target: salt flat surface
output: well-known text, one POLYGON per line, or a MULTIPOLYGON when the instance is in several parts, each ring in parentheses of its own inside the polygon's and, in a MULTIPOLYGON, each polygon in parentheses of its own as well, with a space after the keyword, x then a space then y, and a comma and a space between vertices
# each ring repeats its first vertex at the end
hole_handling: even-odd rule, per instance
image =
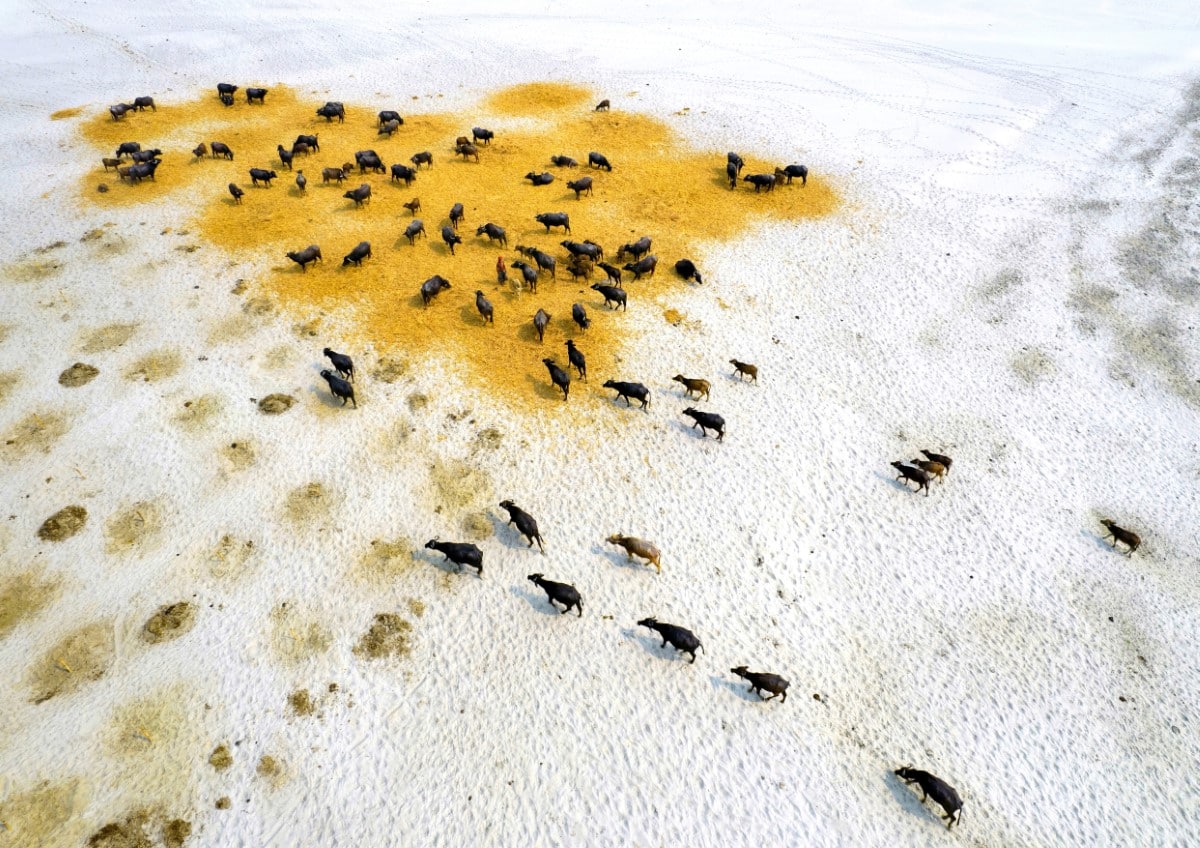
POLYGON ((194 845, 914 845, 1188 845, 1200 840, 1197 460, 1200 94, 1195 11, 1184 3, 1145 8, 877 4, 852 13, 818 5, 664 3, 636 11, 585 3, 552 7, 419 4, 354 11, 329 3, 143 8, 119 17, 103 4, 46 2, 9 9, 1 149, 8 150, 0 285, 0 461, 0 592, 20 574, 47 590, 0 596, 0 663, 12 684, 0 690, 0 845, 74 845, 141 808, 191 822, 194 845), (290 85, 308 98, 461 110, 500 87, 537 80, 575 81, 613 99, 614 108, 661 116, 701 148, 797 162, 837 181, 847 204, 824 221, 762 225, 735 242, 703 246, 704 286, 659 285, 651 303, 630 299, 631 340, 614 361, 592 363, 592 390, 530 415, 464 388, 451 362, 436 359, 388 384, 368 374, 381 351, 356 350, 352 311, 332 316, 319 340, 293 332, 308 314, 246 316, 233 284, 270 273, 270 261, 177 250, 192 210, 177 202, 104 210, 75 200, 99 156, 56 111, 153 93, 160 102, 185 101, 223 81, 290 85), (890 771, 909 762, 943 776, 965 798, 961 824, 950 833, 890 771), (62 694, 32 702, 64 639, 93 624, 96 680, 77 668, 62 694), (706 376, 729 433, 721 445, 688 429, 675 373, 706 376), (926 499, 895 484, 888 464, 923 447, 953 455, 953 472, 926 499), (333 409, 317 371, 323 345, 357 354, 362 408, 333 409), (420 548, 428 537, 463 538, 466 518, 484 538, 485 579, 454 573, 420 548), (407 655, 373 660, 354 649, 380 612, 409 621, 407 655), (647 615, 695 629, 705 647, 691 666, 634 624, 647 615), (147 643, 143 624, 161 606, 186 599, 196 608, 194 627, 174 641, 147 643), (580 587, 586 615, 556 616, 524 575, 536 571, 580 587), (662 574, 628 564, 604 539, 617 531, 652 539, 664 552, 662 574), (744 664, 789 678, 789 701, 761 703, 727 669, 744 664), (495 505, 510 497, 538 517, 548 553, 529 552, 495 505), (597 386, 607 377, 643 380, 655 395, 646 414, 614 404, 597 386), (37 538, 42 521, 69 503, 87 507, 85 528, 62 543, 37 538), (1127 559, 1102 540, 1105 516, 1141 532, 1143 548, 1127 559), (101 369, 88 385, 66 390, 56 376, 77 360, 101 369), (299 399, 285 415, 264 417, 250 401, 278 391, 299 399), (757 386, 732 379, 730 357, 758 364, 757 386), (305 716, 287 698, 303 688, 317 705, 305 716), (220 743, 234 756, 224 772, 207 762, 220 743), (233 319, 237 337, 211 341, 233 319))

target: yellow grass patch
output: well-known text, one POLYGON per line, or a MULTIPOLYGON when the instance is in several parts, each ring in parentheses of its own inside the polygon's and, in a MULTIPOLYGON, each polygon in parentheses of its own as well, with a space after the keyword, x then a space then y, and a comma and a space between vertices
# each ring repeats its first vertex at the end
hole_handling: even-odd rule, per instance
MULTIPOLYGON (((405 115, 405 123, 391 138, 376 134, 378 106, 348 103, 345 124, 316 117, 317 98, 300 100, 284 86, 272 87, 264 107, 239 101, 227 109, 214 95, 113 121, 105 111, 81 123, 84 135, 97 146, 97 169, 81 188, 81 196, 98 205, 137 203, 167 196, 198 207, 194 229, 231 255, 269 257, 272 266, 260 283, 270 297, 302 315, 351 305, 363 341, 382 351, 419 355, 436 350, 458 364, 466 378, 511 404, 547 406, 555 397, 541 359, 548 356, 565 365, 564 339, 573 338, 593 363, 610 362, 629 319, 607 309, 589 284, 604 281, 603 271, 587 282, 571 282, 562 239, 591 240, 603 245, 610 263, 621 245, 648 234, 659 262, 656 276, 635 282, 625 274, 631 314, 647 307, 650 300, 682 283, 672 271, 676 259, 692 258, 704 273, 703 243, 734 239, 758 221, 812 219, 830 214, 840 203, 832 184, 819 177, 757 195, 743 182, 732 192, 725 179, 725 151, 696 151, 667 124, 650 116, 619 111, 593 112, 596 94, 578 86, 533 82, 491 94, 476 109, 460 114, 405 115), (385 164, 408 163, 414 152, 431 151, 435 161, 408 187, 386 175, 355 173, 345 185, 322 184, 321 169, 354 161, 354 152, 374 148, 385 164), (165 150, 157 181, 126 186, 101 170, 99 160, 128 139, 165 150), (559 260, 557 281, 543 275, 536 294, 514 284, 521 276, 511 265, 518 244, 538 247, 559 260), (277 157, 276 144, 288 148, 300 133, 319 134, 321 152, 294 158, 309 180, 302 194, 277 157), (480 147, 479 163, 454 156, 454 140, 475 126, 493 128, 496 140, 480 147), (455 257, 450 255, 439 235, 452 205, 460 201, 466 210, 455 257), (401 233, 413 216, 402 204, 419 197, 427 237, 410 246, 401 233), (215 140, 231 145, 235 160, 195 159, 187 150, 215 140), (424 308, 417 292, 422 282, 437 273, 453 286, 424 308), (303 272, 284 253, 319 244, 325 260, 303 272), (573 234, 547 230, 533 218, 539 212, 568 212, 573 234), (374 255, 359 267, 342 267, 341 258, 360 241, 370 241, 374 255), (489 221, 507 229, 507 248, 475 235, 476 228, 489 221), (482 290, 495 307, 495 326, 485 326, 475 307, 475 290, 482 290), (279 176, 271 188, 251 187, 249 167, 273 169, 279 176), (543 346, 538 343, 531 321, 540 307, 553 317, 543 346), (372 200, 360 209, 342 195, 363 183, 372 185, 372 200), (591 175, 594 195, 577 200, 565 182, 591 175), (571 305, 581 301, 592 319, 591 329, 580 331, 571 320, 571 305), (611 173, 587 168, 588 151, 602 152, 614 166, 611 173), (536 187, 522 178, 528 172, 555 174, 552 185, 536 187), (550 156, 567 155, 581 162, 577 169, 555 168, 550 156), (508 284, 498 284, 494 267, 502 255, 509 266, 508 284), (242 204, 235 204, 226 187, 232 181, 245 190, 242 204), (97 179, 108 180, 111 190, 101 195, 94 190, 97 179)), ((747 173, 769 172, 786 162, 765 162, 746 150, 747 173)), ((705 277, 716 289, 723 281, 705 277)))
POLYGON ((488 111, 504 114, 522 116, 532 116, 543 115, 546 111, 573 108, 576 112, 585 110, 597 103, 589 89, 569 84, 552 82, 535 82, 513 86, 495 93, 485 99, 484 104, 488 111))

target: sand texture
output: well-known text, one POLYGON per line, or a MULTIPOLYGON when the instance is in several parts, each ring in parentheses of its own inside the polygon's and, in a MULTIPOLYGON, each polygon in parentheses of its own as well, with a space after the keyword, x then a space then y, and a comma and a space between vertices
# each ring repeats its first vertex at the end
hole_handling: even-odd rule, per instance
POLYGON ((1200 408, 1200 99, 1192 6, 997 8, 932 2, 793 8, 669 2, 640 8, 464 5, 351 10, 329 3, 113 8, 55 0, 10 8, 5 45, 7 186, 0 203, 0 668, 0 846, 591 846, 1182 846, 1200 843, 1198 415, 1200 408), (908 763, 944 778, 963 798, 961 820, 949 834, 935 804, 892 773, 908 763), (599 244, 620 275, 628 308, 605 306, 603 269, 571 277, 567 242, 599 244), (102 162, 128 141, 163 153, 154 179, 133 182, 102 162), (744 158, 743 177, 803 163, 809 175, 765 192, 725 177, 728 151, 744 158), (353 404, 331 394, 325 348, 354 357, 353 404), (638 622, 649 617, 692 630, 701 643, 695 662, 638 622), (954 459, 921 490, 895 476, 925 450, 954 459), (742 666, 786 678, 788 698, 765 701, 730 669, 742 666), (561 614, 529 574, 576 587, 584 614, 561 614), (568 367, 568 340, 587 358, 564 400, 542 359, 568 367), (658 265, 637 280, 618 251, 645 235, 658 265), (509 498, 535 518, 546 549, 531 547, 499 504, 509 498), (426 546, 432 540, 478 545, 483 575, 426 546), (516 267, 520 246, 554 258, 533 289, 516 267), (620 533, 660 550, 661 571, 605 540, 620 533), (149 94, 157 107, 113 120, 107 107, 149 94), (390 172, 424 150, 434 157, 408 185, 390 172), (1114 549, 1103 519, 1140 535, 1138 550, 1114 549), (621 401, 606 381, 643 383, 649 403, 621 401), (473 158, 453 149, 477 127, 495 133, 473 158), (464 212, 453 254, 441 235, 456 202, 464 212), (723 436, 694 427, 687 410, 723 417, 723 436), (313 243, 323 255, 305 270, 286 256, 313 243), (313 134, 321 148, 281 160, 299 135, 313 134), (426 306, 418 291, 435 274, 451 283, 426 306), (536 222, 543 212, 568 212, 571 233, 536 222), (198 143, 228 143, 233 159, 191 153, 198 143), (383 174, 352 166, 365 149, 379 152, 383 174), (383 109, 405 117, 391 136, 378 132, 383 109), (327 100, 345 104, 345 122, 315 114, 327 100), (707 381, 708 395, 690 394, 676 376, 707 381), (703 282, 676 274, 679 259, 693 260, 703 282), (487 222, 506 228, 506 245, 478 232, 487 222), (218 81, 240 86, 228 107, 217 98, 218 81), (276 171, 271 186, 253 185, 251 167, 276 171), (589 175, 594 188, 578 197, 565 184, 589 175), (372 197, 360 206, 343 195, 365 183, 372 197), (551 316, 540 342, 532 320, 539 308, 551 316), (341 185, 321 173, 351 162, 341 185), (365 240, 371 257, 343 262, 365 240), (416 217, 428 237, 404 237, 416 217))

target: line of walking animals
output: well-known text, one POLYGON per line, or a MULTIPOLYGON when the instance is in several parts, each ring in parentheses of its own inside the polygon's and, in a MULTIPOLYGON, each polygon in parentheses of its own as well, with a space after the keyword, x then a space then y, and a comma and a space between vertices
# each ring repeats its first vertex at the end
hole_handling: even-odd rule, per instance
MULTIPOLYGON (((914 459, 909 462, 895 461, 891 463, 898 473, 896 480, 901 481, 907 490, 909 481, 915 483, 917 488, 913 492, 919 492, 923 489, 928 497, 930 489, 929 484, 933 478, 943 482, 950 469, 953 462, 951 458, 942 454, 922 450, 925 459, 914 459)), ((1105 540, 1111 538, 1114 550, 1118 549, 1118 545, 1125 545, 1125 555, 1130 556, 1140 547, 1141 541, 1139 534, 1120 526, 1112 520, 1106 518, 1099 521, 1106 529, 1105 540)))
MULTIPOLYGON (((922 792, 922 800, 933 798, 946 812, 947 828, 952 828, 959 816, 963 800, 950 784, 927 772, 906 764, 893 773, 909 784, 916 783, 922 792)), ((696 652, 705 649, 699 637, 686 627, 653 618, 639 619, 637 625, 655 631, 662 639, 662 649, 669 644, 681 654, 691 656, 689 663, 696 663, 696 652)), ((444 542, 435 537, 425 543, 425 548, 439 553, 460 570, 473 569, 480 580, 484 575, 484 551, 473 542, 444 542)), ((525 578, 546 593, 546 602, 564 615, 574 609, 578 618, 583 618, 583 598, 573 584, 552 581, 539 571, 525 578)), ((735 666, 730 671, 749 683, 748 691, 757 693, 760 698, 785 702, 791 682, 781 675, 768 672, 752 672, 747 666, 735 666)), ((353 399, 354 360, 349 356, 326 347, 323 352, 336 369, 337 375, 326 369, 319 374, 327 380, 334 396, 353 399)), ((662 553, 654 542, 614 533, 604 541, 625 550, 625 559, 644 561, 662 575, 662 553)), ((509 514, 509 522, 532 548, 535 541, 541 554, 546 554, 546 546, 535 518, 510 500, 501 500, 498 506, 509 514)), ((739 363, 756 376, 756 368, 739 363)), ((707 394, 707 381, 700 380, 704 390, 707 394)))
MULTIPOLYGON (((893 772, 907 784, 916 784, 922 792, 922 803, 931 798, 942 807, 948 829, 958 822, 963 802, 956 790, 945 781, 930 773, 907 765, 893 772)), ((661 622, 652 617, 639 620, 636 624, 658 632, 664 648, 669 644, 693 663, 704 646, 694 632, 679 625, 661 622)), ((897 479, 912 480, 927 490, 930 477, 942 480, 954 463, 950 456, 922 449, 925 459, 913 460, 911 464, 892 462, 901 473, 897 479)), ((445 542, 435 538, 426 543, 425 548, 437 551, 461 569, 471 567, 482 579, 484 553, 476 544, 467 542, 445 542)), ((731 668, 732 673, 748 681, 748 689, 768 701, 778 698, 785 703, 790 682, 779 674, 751 671, 744 665, 731 668)), ((547 593, 548 604, 565 614, 573 609, 582 617, 582 598, 576 587, 548 579, 540 571, 526 578, 547 593)), ((326 348, 323 352, 338 373, 324 370, 320 373, 328 382, 334 396, 353 401, 354 366, 351 357, 326 348)), ((651 541, 615 533, 605 541, 624 549, 628 559, 638 558, 661 574, 661 550, 651 541)), ((505 500, 498 505, 509 513, 509 526, 515 526, 531 548, 535 542, 544 554, 544 542, 535 519, 511 500, 505 500)), ((1129 555, 1140 546, 1138 534, 1120 527, 1110 519, 1102 519, 1114 546, 1124 544, 1129 555)), ((673 379, 683 384, 687 394, 707 399, 710 386, 707 380, 690 379, 677 375, 673 379)), ((757 367, 734 360, 735 374, 757 381, 757 367)), ((618 397, 641 399, 625 385, 610 381, 604 385, 618 391, 618 397)), ((568 351, 574 365, 578 353, 572 341, 567 341, 568 351)))
MULTIPOLYGON (((628 307, 621 271, 633 272, 635 280, 654 273, 658 258, 650 254, 651 238, 644 237, 618 250, 617 262, 629 254, 634 260, 620 269, 603 261, 603 248, 591 241, 561 243, 571 255, 569 269, 574 276, 590 277, 594 262, 614 285, 592 285, 614 309, 628 307)), ((907 784, 920 787, 923 803, 930 797, 942 807, 948 828, 958 822, 963 802, 955 789, 935 775, 908 765, 893 772, 907 784)), ((912 482, 928 496, 930 479, 944 480, 954 461, 949 456, 922 449, 925 459, 891 463, 905 485, 912 482)), ((350 356, 325 348, 323 352, 334 368, 320 371, 334 397, 358 406, 354 392, 354 365, 350 356)), ((638 626, 649 628, 693 663, 703 644, 690 629, 649 618, 638 620, 638 626)), ((118 166, 123 155, 130 155, 134 163, 120 174, 134 181, 153 176, 161 150, 142 151, 138 142, 126 142, 117 149, 117 159, 104 159, 105 167, 118 166)), ((576 587, 533 573, 527 579, 546 592, 550 605, 564 614, 573 609, 582 617, 582 598, 576 587)), ((483 551, 469 542, 444 542, 435 538, 425 544, 461 569, 469 566, 482 578, 483 551)), ((785 702, 790 683, 780 675, 737 666, 729 671, 749 682, 749 690, 785 702)), ((534 292, 542 270, 555 274, 556 259, 535 248, 516 247, 531 262, 511 262, 534 292)), ((615 533, 605 541, 624 549, 629 560, 637 557, 661 571, 661 552, 652 542, 615 533)), ((797 177, 806 185, 808 168, 792 164, 771 174, 749 174, 740 179, 767 193, 797 177)), ((499 503, 531 548, 535 541, 544 554, 544 543, 534 518, 510 500, 499 503)), ((604 383, 631 407, 633 399, 648 411, 650 390, 641 383, 610 380, 604 383)), ((488 145, 495 133, 477 126, 470 136, 456 139, 455 154, 479 160, 479 144, 488 145)), ((320 150, 316 134, 298 136, 290 150, 278 145, 279 160, 290 169, 295 156, 320 150)), ((722 416, 689 408, 684 410, 705 437, 710 429, 723 441, 725 423, 722 416)), ((1115 549, 1120 542, 1129 556, 1141 545, 1139 536, 1108 519, 1102 520, 1115 549)), ((432 154, 426 150, 411 157, 412 166, 392 164, 392 181, 412 182, 420 165, 433 166, 432 154)), ((455 204, 441 235, 451 253, 462 240, 456 233, 463 216, 463 204, 455 204)), ((671 379, 684 385, 685 397, 708 400, 711 385, 707 380, 677 375, 671 379)), ((549 358, 543 359, 553 384, 568 399, 572 375, 549 358)), ((425 234, 423 222, 415 217, 421 209, 419 198, 405 204, 413 217, 404 233, 410 244, 425 234)), ((424 307, 451 283, 436 274, 420 286, 424 307)), ((115 121, 128 112, 156 108, 151 97, 137 97, 133 103, 109 107, 115 121)), ((373 150, 354 154, 360 172, 384 172, 383 163, 373 150)), ((390 136, 404 122, 399 113, 385 109, 378 116, 379 133, 390 136)), ((307 265, 323 259, 318 245, 286 254, 305 271, 307 265)), ((586 358, 571 339, 567 341, 568 361, 580 378, 586 379, 586 358)), ((568 213, 541 213, 535 218, 547 228, 562 226, 566 235, 571 233, 568 213)), ((477 228, 476 235, 507 247, 505 229, 489 222, 477 228)), ((193 155, 233 158, 233 151, 222 142, 198 145, 193 155)), ((735 189, 744 164, 742 157, 730 151, 725 166, 731 189, 735 189)), ((343 265, 358 265, 372 254, 369 242, 361 242, 344 258, 343 265)), ((317 109, 317 116, 345 121, 344 104, 331 101, 317 109)), ((674 267, 681 278, 703 282, 692 260, 680 259, 674 267)), ((478 289, 475 304, 485 324, 494 323, 494 307, 478 289)), ((269 185, 278 176, 272 169, 251 168, 252 185, 269 185)), ((353 166, 348 163, 339 168, 324 168, 323 182, 346 180, 353 166)), ((734 373, 757 383, 757 366, 733 359, 734 373)), ((371 199, 369 183, 343 195, 359 206, 371 199)), ((593 191, 591 176, 567 183, 578 198, 593 191)), ((594 151, 588 155, 589 167, 612 171, 606 156, 594 151)), ((551 317, 540 308, 533 320, 540 342, 551 317)), ((573 319, 584 330, 590 323, 582 303, 572 305, 573 319)), ((237 85, 218 84, 218 97, 230 107, 237 85)), ((247 102, 265 104, 266 88, 247 88, 247 102)), ((534 186, 554 182, 552 173, 526 174, 534 186)), ((577 167, 577 161, 567 156, 554 156, 551 160, 556 167, 577 167)), ((499 283, 508 280, 503 256, 496 263, 499 283)), ((227 188, 238 203, 245 191, 232 182, 227 188)), ((296 172, 296 184, 303 193, 307 181, 302 170, 296 172)), ((595 111, 608 111, 610 103, 603 99, 595 111)))

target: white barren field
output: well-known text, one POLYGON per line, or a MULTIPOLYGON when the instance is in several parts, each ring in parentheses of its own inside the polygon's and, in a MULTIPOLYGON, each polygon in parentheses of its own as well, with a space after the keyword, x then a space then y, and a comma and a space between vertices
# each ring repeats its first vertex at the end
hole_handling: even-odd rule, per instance
POLYGON ((277 846, 1186 845, 1200 843, 1200 497, 1200 67, 1196 11, 1184 2, 1120 14, 1107 5, 1071 3, 1052 13, 988 5, 870 6, 681 3, 498 7, 494 4, 169 4, 137 9, 62 0, 9 4, 5 20, 0 251, 0 846, 277 846), (329 312, 317 337, 302 329, 317 310, 252 299, 278 259, 227 254, 186 232, 199 201, 188 197, 110 209, 79 197, 101 154, 78 134, 78 121, 141 93, 168 104, 212 94, 217 82, 292 86, 300 99, 461 111, 506 85, 571 81, 612 99, 614 109, 658 116, 700 149, 803 164, 835 185, 845 202, 826 219, 768 223, 696 251, 704 285, 674 282, 666 255, 655 283, 631 290, 624 345, 563 403, 511 406, 462 380, 453 359, 429 352, 392 383, 371 374, 384 351, 360 344, 352 298, 329 312), (708 377, 728 434, 721 444, 690 429, 675 373, 708 377), (960 823, 947 833, 937 808, 891 774, 906 763, 942 776, 965 800, 960 823), (895 482, 890 464, 926 448, 953 456, 953 471, 925 497, 895 482), (324 345, 356 356, 360 409, 334 407, 319 373, 324 345), (480 540, 485 574, 458 574, 422 548, 431 537, 480 540), (692 628, 705 645, 693 666, 635 623, 647 615, 692 628), (585 615, 556 615, 525 575, 537 571, 580 588, 585 615), (744 664, 791 680, 788 701, 761 702, 728 669, 744 664), (649 538, 663 550, 662 573, 628 562, 604 538, 618 532, 649 538), (538 518, 547 552, 529 551, 496 505, 510 497, 538 518), (598 387, 607 378, 644 381, 654 394, 648 413, 624 408, 598 387), (38 537, 44 520, 70 504, 87 509, 82 529, 59 542, 38 537), (178 638, 154 638, 151 616, 178 601, 190 604, 178 638), (1137 530, 1144 544, 1129 558, 1111 550, 1100 518, 1137 530), (85 386, 62 386, 58 375, 77 361, 99 370, 85 386), (250 399, 289 393, 292 409, 268 417, 250 399), (732 357, 758 365, 758 384, 737 382, 732 357), (81 117, 51 121, 51 112, 79 105, 81 117), (368 632, 384 612, 395 633, 368 632), (223 744, 233 763, 209 764, 223 744))

